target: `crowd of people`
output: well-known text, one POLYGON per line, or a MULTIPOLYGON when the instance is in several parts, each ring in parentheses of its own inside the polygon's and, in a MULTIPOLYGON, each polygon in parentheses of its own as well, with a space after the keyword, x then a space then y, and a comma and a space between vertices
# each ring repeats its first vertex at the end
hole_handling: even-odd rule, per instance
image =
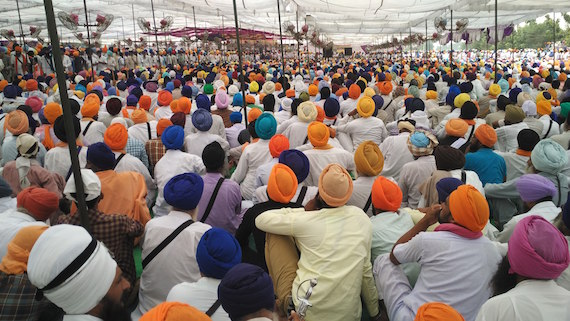
POLYGON ((15 43, 5 52, 0 101, 0 320, 139 320, 144 321, 171 320, 336 320, 449 321, 570 320, 570 205, 567 201, 570 189, 570 61, 552 60, 540 55, 498 64, 478 58, 446 64, 435 59, 342 58, 305 62, 292 59, 283 67, 278 60, 247 60, 240 76, 237 59, 213 60, 180 50, 155 54, 145 50, 139 55, 104 48, 88 58, 83 51, 64 47, 65 88, 59 87, 50 51, 39 48, 29 54, 15 43), (67 132, 63 104, 72 115, 72 133, 67 132), (77 152, 81 169, 72 170, 71 152, 77 152), (80 171, 84 187, 78 189, 74 175, 80 171), (79 210, 79 199, 86 200, 87 214, 79 210), (68 101, 62 101, 60 91, 67 91, 68 101))

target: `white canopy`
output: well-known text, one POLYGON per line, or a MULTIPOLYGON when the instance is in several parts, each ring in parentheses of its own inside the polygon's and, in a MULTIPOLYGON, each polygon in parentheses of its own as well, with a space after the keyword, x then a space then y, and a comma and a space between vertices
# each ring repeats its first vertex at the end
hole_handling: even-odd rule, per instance
MULTIPOLYGON (((428 36, 436 31, 433 20, 437 17, 445 17, 449 23, 452 9, 454 22, 465 17, 469 20, 467 28, 471 29, 491 27, 495 24, 494 0, 302 0, 281 0, 281 23, 289 22, 295 25, 298 17, 300 27, 306 23, 337 43, 350 44, 368 44, 382 42, 391 37, 407 36, 409 32, 425 34, 427 21, 428 36)), ((233 0, 153 0, 157 26, 163 17, 170 16, 174 18, 173 29, 194 26, 192 8, 195 10, 197 27, 234 27, 233 0)), ((97 13, 114 15, 114 21, 102 36, 102 40, 110 42, 119 39, 133 38, 136 31, 136 40, 143 34, 136 22, 133 29, 133 10, 135 19, 142 17, 152 22, 151 0, 86 0, 92 24, 97 13)), ((570 11, 570 0, 537 1, 533 0, 498 0, 498 24, 506 25, 536 18, 550 12, 563 12, 570 11)), ((237 0, 238 19, 242 28, 279 33, 277 0, 237 0)), ((29 34, 29 27, 33 25, 42 28, 41 37, 48 39, 47 29, 43 0, 18 0, 19 4, 24 34, 29 34)), ((13 30, 16 35, 20 34, 16 0, 0 0, 0 29, 13 30)), ((75 12, 84 22, 83 1, 53 0, 55 11, 75 12)), ((58 30, 64 41, 75 40, 72 32, 63 27, 58 19, 58 30)))

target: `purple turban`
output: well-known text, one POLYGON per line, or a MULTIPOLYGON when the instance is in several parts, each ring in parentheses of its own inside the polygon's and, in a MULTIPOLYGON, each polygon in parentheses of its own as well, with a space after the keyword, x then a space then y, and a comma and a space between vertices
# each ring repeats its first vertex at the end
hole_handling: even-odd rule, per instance
POLYGON ((553 198, 557 195, 557 189, 553 182, 547 178, 541 175, 535 174, 527 174, 520 177, 516 182, 516 187, 521 197, 524 202, 532 202, 540 200, 548 197, 553 198))

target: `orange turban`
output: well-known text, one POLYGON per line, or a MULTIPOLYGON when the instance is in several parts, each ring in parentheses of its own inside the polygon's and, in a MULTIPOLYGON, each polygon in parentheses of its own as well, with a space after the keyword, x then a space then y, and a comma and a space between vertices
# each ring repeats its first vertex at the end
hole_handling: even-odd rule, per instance
POLYGON ((316 121, 321 122, 323 122, 325 117, 325 112, 323 108, 317 105, 315 105, 317 112, 317 114, 316 121))
POLYGON ((426 93, 426 98, 429 100, 434 100, 438 98, 438 95, 436 91, 432 90, 428 90, 426 93))
POLYGON ((289 148, 289 141, 287 137, 281 134, 277 134, 272 137, 269 142, 269 149, 271 154, 273 158, 278 158, 282 151, 290 149, 289 148))
POLYGON ((173 124, 171 120, 167 118, 162 118, 164 119, 160 119, 157 124, 157 135, 160 136, 161 136, 164 131, 167 127, 172 126, 173 124))
POLYGON ((46 104, 44 108, 44 115, 50 124, 53 124, 57 118, 63 114, 63 110, 60 104, 53 102, 46 104))
POLYGON ((135 124, 145 123, 149 121, 148 120, 147 114, 144 110, 140 109, 137 109, 133 111, 131 115, 131 118, 135 124))
POLYGON ((308 88, 308 92, 310 96, 315 96, 317 95, 319 90, 318 89, 317 85, 313 84, 310 84, 308 88))
POLYGON ((338 89, 335 94, 337 97, 341 97, 344 93, 348 91, 349 90, 345 87, 338 89))
POLYGON ((20 110, 15 110, 11 112, 6 116, 5 124, 5 128, 11 133, 16 136, 25 133, 29 130, 29 121, 26 113, 20 110))
POLYGON ((177 321, 181 320, 204 321, 212 321, 208 316, 197 309, 191 306, 184 303, 176 302, 164 302, 151 309, 142 316, 138 321, 177 321))
POLYGON ((315 147, 322 147, 327 146, 330 135, 329 128, 325 124, 321 122, 313 121, 308 125, 307 132, 308 138, 311 144, 315 147))
POLYGON ((379 210, 395 212, 399 209, 403 198, 402 192, 398 185, 392 181, 382 176, 377 177, 372 186, 371 195, 372 203, 374 207, 379 210))
POLYGON ((445 129, 448 136, 457 137, 463 137, 466 133, 468 129, 469 125, 462 119, 456 118, 452 118, 454 119, 449 119, 446 124, 445 129))
POLYGON ((352 179, 348 172, 341 165, 333 163, 326 166, 320 174, 318 185, 319 194, 320 196, 326 204, 332 207, 340 207, 345 205, 352 195, 353 187, 352 179))
POLYGON ((476 188, 470 185, 462 185, 449 195, 449 208, 454 221, 458 224, 474 232, 481 232, 489 220, 489 207, 486 199, 476 188))
POLYGON ((295 195, 298 185, 297 179, 295 174, 288 166, 279 163, 274 165, 270 173, 267 188, 267 192, 270 199, 276 202, 284 204, 288 204, 295 195))
POLYGON ((38 90, 38 83, 37 81, 33 79, 30 79, 26 81, 26 90, 29 91, 33 91, 38 90))
POLYGON ((38 221, 46 221, 59 207, 59 196, 55 193, 49 191, 43 188, 33 186, 23 189, 17 196, 17 207, 25 208, 27 212, 38 221))
POLYGON ((350 98, 355 100, 359 98, 361 93, 361 90, 359 86, 355 84, 352 84, 349 88, 349 96, 350 98))
POLYGON ((357 170, 360 174, 367 176, 375 176, 379 175, 383 168, 384 162, 384 158, 377 144, 371 141, 364 141, 359 145, 354 154, 354 159, 357 170))
POLYGON ((93 93, 88 95, 87 95, 84 100, 84 104, 89 103, 95 102, 98 106, 102 103, 101 102, 98 95, 97 95, 93 93))
POLYGON ((255 97, 251 95, 246 95, 246 99, 245 100, 247 105, 251 104, 255 104, 255 97))
POLYGON ((3 91, 6 86, 9 85, 8 81, 6 80, 1 80, 0 83, 0 91, 3 91))
POLYGON ((169 106, 173 99, 172 94, 167 90, 161 90, 158 94, 158 104, 161 106, 169 106))
POLYGON ((497 140, 497 136, 495 130, 490 126, 486 124, 483 124, 478 127, 475 131, 474 135, 479 141, 483 145, 490 148, 495 144, 497 140))
POLYGON ((172 100, 169 105, 171 110, 174 114, 178 109, 178 100, 172 100))
POLYGON ((567 80, 567 76, 566 73, 562 72, 558 77, 558 80, 562 83, 566 81, 567 80))
POLYGON ((550 115, 552 111, 552 109, 550 101, 545 100, 541 100, 541 101, 537 103, 537 113, 542 116, 543 115, 550 115))
POLYGON ((290 89, 286 90, 286 97, 289 98, 294 98, 295 96, 295 90, 293 89, 290 89))
POLYGON ((282 84, 280 82, 276 82, 278 83, 275 83, 275 90, 277 91, 281 91, 282 89, 282 84))
POLYGON ((108 127, 104 134, 104 140, 105 144, 109 146, 113 151, 118 151, 124 149, 127 143, 128 138, 128 134, 127 130, 123 125, 119 123, 115 123, 108 127))
POLYGON ((436 302, 429 302, 431 303, 426 303, 419 307, 415 317, 414 321, 463 321, 465 320, 459 312, 458 312, 452 307, 444 303, 436 302))
POLYGON ((253 108, 247 112, 248 120, 249 124, 250 123, 256 120, 262 113, 263 112, 259 109, 257 108, 253 108))
POLYGON ((30 225, 20 229, 8 244, 7 247, 7 251, 0 264, 0 271, 1 271, 9 275, 17 275, 25 273, 27 270, 27 263, 32 247, 40 236, 49 227, 46 225, 30 225))
POLYGON ((377 85, 382 95, 388 95, 392 92, 393 88, 391 81, 384 81, 377 84, 377 85))
POLYGON ((182 112, 187 115, 190 114, 192 104, 190 100, 186 97, 182 97, 178 99, 178 101, 176 111, 173 110, 173 112, 182 112))
POLYGON ((146 95, 142 95, 139 99, 138 103, 140 108, 144 110, 149 111, 150 109, 152 100, 150 96, 146 95))
POLYGON ((82 116, 88 118, 92 118, 98 114, 100 105, 93 99, 89 99, 91 100, 86 100, 81 108, 81 112, 82 116))

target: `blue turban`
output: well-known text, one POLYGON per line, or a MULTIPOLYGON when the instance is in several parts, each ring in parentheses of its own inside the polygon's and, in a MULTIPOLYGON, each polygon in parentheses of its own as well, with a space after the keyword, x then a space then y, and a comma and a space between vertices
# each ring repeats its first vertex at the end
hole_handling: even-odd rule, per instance
POLYGON ((446 201, 447 197, 461 185, 465 184, 460 180, 456 178, 451 177, 447 177, 440 180, 436 183, 436 188, 438 195, 439 203, 442 203, 446 201))
POLYGON ((12 190, 9 184, 1 177, 0 178, 0 198, 8 197, 12 195, 12 190))
POLYGON ((382 108, 384 104, 384 99, 379 95, 374 95, 372 98, 375 103, 375 105, 377 110, 382 109, 382 108))
POLYGON ((180 126, 173 125, 166 128, 161 136, 161 140, 166 149, 178 150, 181 149, 184 143, 184 129, 180 126))
POLYGON ((453 107, 454 105, 454 101, 457 95, 459 95, 460 91, 459 87, 458 87, 454 85, 452 86, 451 86, 448 93, 446 97, 446 104, 453 107))
POLYGON ((255 131, 260 139, 268 140, 275 135, 277 127, 277 123, 275 119, 272 114, 268 113, 263 113, 255 120, 255 131))
POLYGON ((84 93, 85 94, 87 94, 87 90, 85 86, 81 84, 77 84, 75 87, 76 92, 77 91, 80 91, 84 93))
POLYGON ((103 142, 99 142, 89 146, 87 152, 87 160, 101 170, 112 170, 115 166, 115 156, 111 149, 103 142))
POLYGON ((181 90, 181 95, 190 99, 192 98, 192 88, 190 86, 184 85, 181 90))
POLYGON ((430 140, 423 132, 415 131, 409 138, 412 145, 419 148, 426 148, 430 144, 430 140))
POLYGON ((209 72, 205 79, 205 83, 208 84, 212 83, 215 80, 216 74, 212 72, 210 74, 209 72))
POLYGON ((209 97, 208 99, 208 96, 204 94, 199 94, 195 99, 197 106, 198 109, 204 109, 208 111, 210 111, 211 105, 211 101, 209 97))
POLYGON ((379 74, 378 72, 378 81, 381 82, 385 81, 386 79, 386 77, 384 73, 380 72, 379 74))
POLYGON ((324 105, 324 109, 326 117, 330 117, 331 118, 337 116, 340 110, 340 106, 339 101, 331 97, 330 97, 325 100, 324 105))
POLYGON ((114 87, 110 87, 107 91, 108 95, 111 96, 116 96, 117 94, 116 88, 114 87))
POLYGON ((347 100, 349 95, 348 91, 347 91, 343 93, 342 96, 344 100, 347 100))
POLYGON ((505 93, 507 92, 509 88, 509 84, 507 80, 503 79, 501 79, 496 83, 500 86, 501 90, 501 93, 505 93))
POLYGON ((224 310, 227 312, 231 320, 238 320, 247 315, 263 309, 273 311, 275 304, 275 297, 273 283, 270 276, 264 270, 257 266, 245 263, 240 263, 228 271, 218 286, 218 297, 224 310))
POLYGON ((7 85, 3 90, 4 97, 7 98, 13 99, 17 97, 18 95, 18 91, 17 89, 18 87, 14 85, 7 85))
POLYGON ((165 89, 169 91, 170 92, 172 92, 174 89, 174 85, 172 81, 171 81, 167 83, 165 87, 165 89))
POLYGON ((125 91, 127 89, 127 85, 125 81, 119 81, 117 84, 117 88, 121 91, 125 91))
POLYGON ((516 104, 517 103, 517 99, 518 95, 522 92, 522 89, 520 88, 513 88, 509 93, 509 98, 511 102, 516 104))
POLYGON ((137 101, 143 94, 142 89, 140 87, 136 86, 130 91, 130 95, 133 95, 137 97, 137 101))
POLYGON ((236 93, 233 97, 232 106, 243 106, 243 98, 241 93, 236 93))
MULTIPOLYGON (((570 202, 566 202, 566 203, 563 209, 562 216, 563 221, 566 227, 570 229, 570 202)), ((569 200, 570 198, 570 192, 569 194, 569 200)))
MULTIPOLYGON (((175 176, 168 181, 164 188, 164 198, 167 203, 176 209, 185 210, 192 210, 196 208, 199 202, 203 192, 204 184, 202 179, 197 173, 184 173, 175 176)), ((179 126, 170 126, 174 128, 179 126)))
POLYGON ((241 248, 236 238, 222 228, 213 227, 203 234, 198 244, 196 254, 196 259, 201 273, 208 277, 218 279, 222 279, 230 269, 241 262, 241 248))
POLYGON ((192 115, 191 120, 192 118, 192 123, 197 130, 204 132, 208 131, 212 127, 213 121, 212 116, 209 111, 208 111, 204 109, 197 109, 192 115))
POLYGON ((531 160, 533 165, 536 170, 556 175, 565 167, 568 162, 566 151, 562 146, 551 139, 544 139, 539 142, 536 145, 533 149, 531 155, 531 160))
POLYGON ((198 87, 194 86, 191 86, 192 92, 192 96, 195 97, 198 95, 199 91, 198 87))
POLYGON ((229 117, 230 117, 230 121, 233 123, 241 123, 243 118, 242 114, 239 112, 235 111, 231 113, 229 117))
POLYGON ((309 160, 306 155, 302 152, 298 150, 294 149, 290 149, 282 152, 279 157, 279 163, 283 164, 289 167, 296 174, 297 180, 299 184, 305 180, 309 174, 310 165, 309 160))
POLYGON ((126 105, 129 106, 137 106, 138 100, 138 99, 135 95, 131 94, 127 97, 126 101, 126 105))

